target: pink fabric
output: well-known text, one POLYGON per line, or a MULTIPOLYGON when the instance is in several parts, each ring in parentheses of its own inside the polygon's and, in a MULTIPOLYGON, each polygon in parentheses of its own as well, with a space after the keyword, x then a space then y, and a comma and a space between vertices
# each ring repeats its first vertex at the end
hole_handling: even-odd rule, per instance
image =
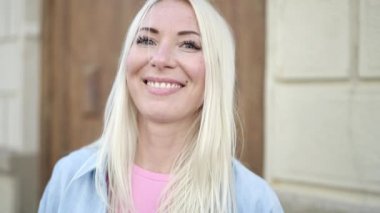
POLYGON ((145 170, 135 165, 133 168, 132 181, 132 191, 134 203, 136 209, 138 213, 155 213, 157 212, 160 196, 164 188, 167 184, 171 176, 167 174, 156 173, 145 170))

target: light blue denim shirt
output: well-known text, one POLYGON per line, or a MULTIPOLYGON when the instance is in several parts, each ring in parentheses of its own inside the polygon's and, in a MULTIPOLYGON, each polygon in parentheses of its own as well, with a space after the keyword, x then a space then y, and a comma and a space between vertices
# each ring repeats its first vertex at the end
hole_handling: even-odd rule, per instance
MULTIPOLYGON (((98 149, 96 145, 92 145, 73 152, 67 156, 58 161, 54 168, 52 176, 48 184, 45 189, 43 196, 41 200, 38 212, 43 213, 106 213, 106 205, 97 192, 95 186, 95 171, 98 149)), ((235 188, 238 212, 241 213, 284 213, 276 195, 266 182, 243 166, 239 161, 235 160, 233 163, 235 183, 235 188)))

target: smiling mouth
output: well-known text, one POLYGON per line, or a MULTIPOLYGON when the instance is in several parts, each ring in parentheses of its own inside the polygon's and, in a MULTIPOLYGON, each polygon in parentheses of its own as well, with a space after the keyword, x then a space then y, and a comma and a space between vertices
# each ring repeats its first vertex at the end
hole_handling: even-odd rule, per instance
POLYGON ((148 86, 153 88, 164 89, 178 89, 183 87, 186 85, 180 84, 182 83, 172 82, 157 81, 147 80, 142 81, 148 86))

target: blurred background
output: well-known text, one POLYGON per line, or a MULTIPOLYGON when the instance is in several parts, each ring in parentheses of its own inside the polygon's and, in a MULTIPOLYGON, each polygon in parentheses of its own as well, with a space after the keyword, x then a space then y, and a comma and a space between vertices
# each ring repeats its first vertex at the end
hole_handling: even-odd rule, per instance
MULTIPOLYGON (((294 213, 353 212, 380 212, 380 0, 212 0, 231 25, 237 42, 238 106, 245 144, 240 146, 239 156, 245 165, 268 181, 277 192, 286 212, 294 213)), ((0 213, 36 212, 39 200, 56 161, 71 151, 92 142, 100 135, 104 107, 115 73, 124 35, 132 18, 144 0, 0 0, 0 213)))

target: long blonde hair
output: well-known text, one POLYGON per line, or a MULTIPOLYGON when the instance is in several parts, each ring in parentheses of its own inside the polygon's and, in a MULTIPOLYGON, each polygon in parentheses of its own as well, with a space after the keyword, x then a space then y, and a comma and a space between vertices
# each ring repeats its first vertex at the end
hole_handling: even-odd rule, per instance
MULTIPOLYGON (((177 160, 173 163, 171 180, 161 198, 158 212, 236 212, 232 162, 235 154, 236 138, 234 93, 235 75, 235 49, 233 37, 226 22, 214 8, 206 0, 182 0, 189 3, 194 10, 200 31, 206 71, 205 76, 205 88, 203 105, 193 126, 192 135, 188 137, 189 143, 178 156, 177 160)), ((107 205, 110 212, 135 212, 132 198, 131 173, 134 162, 137 139, 137 112, 128 91, 126 84, 126 58, 133 43, 141 22, 154 4, 162 0, 147 0, 133 21, 128 31, 120 60, 118 72, 107 103, 104 119, 104 127, 100 142, 100 147, 95 179, 97 188, 107 205), (105 182, 105 173, 108 177, 105 182)))

